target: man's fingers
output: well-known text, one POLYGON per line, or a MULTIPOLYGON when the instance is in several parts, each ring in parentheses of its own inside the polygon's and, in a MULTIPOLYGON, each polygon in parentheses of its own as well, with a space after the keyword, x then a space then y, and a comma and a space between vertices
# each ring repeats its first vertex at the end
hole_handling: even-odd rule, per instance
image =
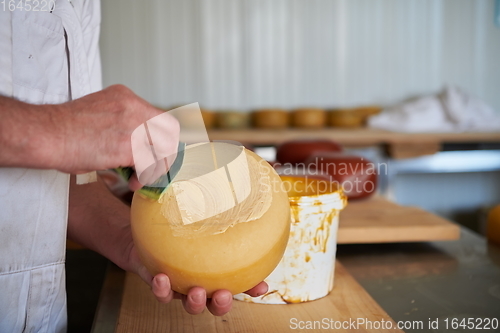
POLYGON ((206 292, 203 288, 199 287, 194 287, 189 290, 188 295, 183 295, 182 299, 183 305, 185 309, 188 313, 193 314, 193 315, 202 313, 206 305, 206 292))
POLYGON ((138 190, 143 186, 139 181, 137 177, 136 173, 133 173, 130 179, 129 180, 128 184, 129 188, 132 192, 134 192, 138 190))
POLYGON ((268 290, 268 286, 266 282, 260 282, 259 284, 247 291, 245 293, 253 297, 261 296, 261 295, 265 294, 268 290))
POLYGON ((140 265, 136 270, 137 273, 150 287, 153 281, 153 277, 148 271, 145 266, 140 265))
POLYGON ((217 290, 212 296, 212 297, 207 303, 207 307, 212 314, 216 316, 221 316, 225 314, 231 310, 232 304, 232 295, 229 291, 225 290, 217 290))
POLYGON ((173 298, 176 299, 182 300, 183 296, 186 296, 184 295, 174 291, 172 291, 173 293, 173 298))
POLYGON ((170 167, 174 162, 179 144, 180 126, 176 118, 170 114, 166 113, 161 113, 138 126, 131 134, 131 145, 134 164, 138 179, 144 185, 153 183, 160 176, 167 172, 170 167))
POLYGON ((151 285, 153 293, 159 302, 164 303, 168 303, 173 299, 174 293, 171 289, 171 285, 168 277, 164 274, 159 274, 154 277, 151 285))

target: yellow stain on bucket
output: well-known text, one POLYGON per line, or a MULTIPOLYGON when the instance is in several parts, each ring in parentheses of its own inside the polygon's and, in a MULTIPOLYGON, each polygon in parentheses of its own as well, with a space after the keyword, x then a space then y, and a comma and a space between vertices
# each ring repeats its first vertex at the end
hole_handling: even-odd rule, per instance
POLYGON ((284 185, 288 192, 291 212, 291 223, 290 236, 284 256, 277 267, 265 280, 269 286, 269 292, 262 296, 254 298, 244 294, 235 295, 235 299, 249 302, 269 304, 283 304, 310 301, 324 297, 333 289, 333 283, 339 212, 347 205, 347 199, 337 184, 328 180, 302 176, 281 176, 284 185))

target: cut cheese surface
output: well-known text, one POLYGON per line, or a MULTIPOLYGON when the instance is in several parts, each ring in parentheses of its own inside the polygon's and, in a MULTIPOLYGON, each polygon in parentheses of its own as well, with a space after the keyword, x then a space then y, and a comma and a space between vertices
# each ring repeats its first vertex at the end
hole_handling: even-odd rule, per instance
POLYGON ((159 200, 162 205, 162 213, 172 226, 174 234, 187 237, 194 237, 208 233, 221 233, 237 223, 252 221, 261 217, 270 207, 272 196, 270 189, 270 170, 266 168, 265 161, 252 155, 248 155, 248 151, 244 147, 232 144, 219 142, 186 146, 183 164, 171 185, 159 200), (191 228, 184 227, 192 224, 191 228))

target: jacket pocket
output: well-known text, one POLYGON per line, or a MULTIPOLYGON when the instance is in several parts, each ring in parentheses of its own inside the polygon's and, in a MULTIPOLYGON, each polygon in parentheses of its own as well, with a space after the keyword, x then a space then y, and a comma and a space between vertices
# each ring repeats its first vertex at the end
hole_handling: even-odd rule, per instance
POLYGON ((69 73, 65 31, 60 17, 48 12, 18 12, 14 11, 12 19, 12 52, 13 94, 15 98, 26 102, 38 104, 53 103, 61 103, 69 100, 69 73))

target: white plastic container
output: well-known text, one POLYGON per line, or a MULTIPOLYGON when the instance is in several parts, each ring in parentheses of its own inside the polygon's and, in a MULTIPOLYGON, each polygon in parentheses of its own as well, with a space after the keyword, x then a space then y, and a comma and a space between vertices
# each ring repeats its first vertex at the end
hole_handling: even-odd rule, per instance
MULTIPOLYGON (((285 253, 281 261, 274 271, 265 280, 269 286, 269 291, 264 295, 253 298, 245 294, 234 295, 235 299, 249 302, 271 304, 281 304, 305 302, 321 298, 329 294, 333 287, 339 213, 347 204, 347 199, 341 190, 332 185, 333 189, 318 195, 302 195, 298 192, 289 197, 291 206, 291 225, 290 236, 285 253)), ((296 177, 282 177, 285 182, 291 179, 292 182, 307 178, 294 176, 296 177)))

